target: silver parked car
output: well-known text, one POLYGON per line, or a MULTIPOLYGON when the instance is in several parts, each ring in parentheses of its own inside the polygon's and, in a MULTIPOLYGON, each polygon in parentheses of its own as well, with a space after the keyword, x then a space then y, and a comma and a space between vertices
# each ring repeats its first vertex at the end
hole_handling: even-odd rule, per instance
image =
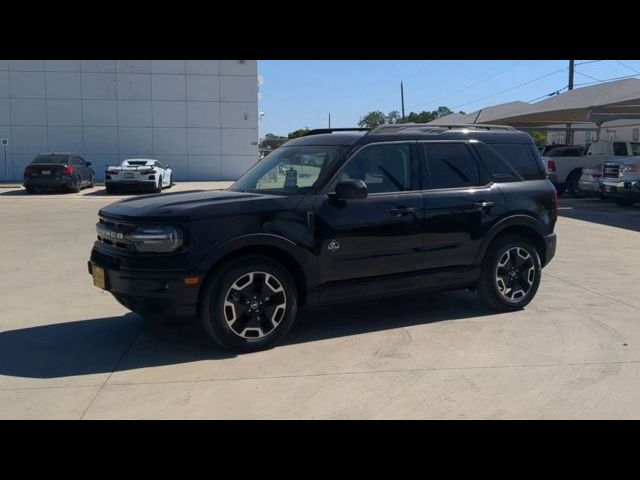
POLYGON ((582 196, 596 196, 601 197, 603 196, 599 185, 599 182, 602 176, 602 171, 603 165, 601 164, 593 168, 582 168, 581 175, 578 181, 578 193, 582 196))

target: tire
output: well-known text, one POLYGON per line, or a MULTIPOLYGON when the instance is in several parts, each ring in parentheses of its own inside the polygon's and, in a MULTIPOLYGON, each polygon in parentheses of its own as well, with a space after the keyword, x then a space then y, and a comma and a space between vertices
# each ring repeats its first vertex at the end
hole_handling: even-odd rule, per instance
POLYGON ((95 186, 95 176, 92 175, 90 178, 89 184, 88 184, 87 188, 94 188, 95 186))
POLYGON ((37 189, 33 187, 25 187, 27 193, 32 194, 33 194, 37 193, 37 189))
POLYGON ((153 187, 153 193, 161 193, 162 189, 162 185, 163 179, 162 177, 159 177, 157 185, 153 187))
POLYGON ((76 178, 73 184, 69 187, 69 191, 73 193, 79 193, 81 189, 81 180, 76 178))
POLYGON ((618 206, 623 207, 627 207, 632 206, 635 202, 635 200, 631 199, 616 199, 616 202, 618 206))
POLYGON ((106 193, 111 194, 115 192, 115 190, 113 186, 108 184, 105 186, 106 193))
POLYGON ((287 270, 280 264, 271 258, 257 255, 247 255, 225 264, 206 281, 202 288, 200 296, 199 315, 200 321, 210 338, 218 345, 228 350, 242 353, 263 350, 275 346, 288 332, 296 318, 298 293, 295 282, 287 270))
POLYGON ((566 182, 566 187, 567 193, 573 197, 578 199, 581 195, 578 187, 578 183, 581 175, 581 171, 573 171, 569 176, 566 182))
POLYGON ((513 311, 522 309, 534 298, 539 286, 541 275, 541 267, 540 256, 532 242, 524 237, 517 235, 503 235, 496 238, 489 247, 485 255, 478 284, 478 292, 483 303, 494 310, 503 311, 513 311), (520 263, 520 275, 515 274, 515 283, 509 284, 512 280, 510 268, 520 263), (505 263, 501 283, 497 280, 500 263, 505 263), (533 268, 533 278, 528 277, 531 268, 533 268), (518 295, 519 291, 524 293, 518 295), (525 259, 526 254, 529 258, 525 259))

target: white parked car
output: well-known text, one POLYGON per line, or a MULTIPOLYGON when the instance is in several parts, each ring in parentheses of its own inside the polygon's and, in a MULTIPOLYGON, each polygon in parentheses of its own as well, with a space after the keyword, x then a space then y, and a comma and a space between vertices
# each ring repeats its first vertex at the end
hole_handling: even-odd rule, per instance
POLYGON ((120 166, 108 166, 105 175, 105 186, 108 193, 124 189, 146 189, 158 193, 164 188, 167 188, 173 185, 172 174, 172 170, 166 165, 160 161, 153 159, 128 159, 123 161, 120 166))

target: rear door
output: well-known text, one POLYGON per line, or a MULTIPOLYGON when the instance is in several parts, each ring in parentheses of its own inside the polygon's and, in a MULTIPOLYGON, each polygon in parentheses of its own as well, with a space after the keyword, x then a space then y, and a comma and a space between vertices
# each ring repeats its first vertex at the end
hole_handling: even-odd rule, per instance
POLYGON ((502 196, 480 160, 467 142, 439 142, 418 142, 418 149, 421 155, 421 167, 426 179, 426 187, 423 193, 425 213, 425 260, 428 268, 435 268, 465 266, 473 264, 485 233, 498 216, 504 211, 502 196))

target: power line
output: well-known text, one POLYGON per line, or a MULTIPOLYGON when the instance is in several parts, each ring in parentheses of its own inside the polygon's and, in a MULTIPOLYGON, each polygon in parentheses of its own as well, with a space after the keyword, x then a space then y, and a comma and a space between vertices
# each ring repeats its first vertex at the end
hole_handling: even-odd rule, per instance
POLYGON ((636 75, 632 75, 617 77, 601 80, 596 81, 592 82, 588 82, 577 84, 575 85, 577 86, 594 85, 592 84, 602 83, 610 81, 614 81, 619 80, 633 78, 640 76, 640 74, 636 75))
MULTIPOLYGON (((584 77, 591 78, 589 79, 595 80, 599 82, 603 82, 603 80, 597 78, 583 73, 576 70, 575 69, 575 73, 584 77)), ((640 72, 639 73, 640 75, 640 72)))
POLYGON ((543 79, 567 70, 567 68, 559 69, 555 71, 548 74, 544 75, 523 83, 507 89, 502 90, 496 93, 471 101, 458 105, 454 106, 454 108, 458 108, 464 106, 489 98, 508 92, 543 79))
POLYGON ((555 91, 548 94, 543 95, 534 99, 528 101, 528 103, 532 103, 543 98, 551 97, 559 94, 564 90, 568 89, 568 87, 564 87, 560 89, 555 91))
POLYGON ((640 75, 640 71, 637 70, 622 62, 618 60, 613 60, 617 63, 625 67, 630 70, 635 72, 636 74, 640 75))
POLYGON ((604 61, 602 60, 590 60, 592 61, 588 61, 577 63, 576 62, 575 66, 587 64, 599 62, 604 61))
POLYGON ((422 103, 429 104, 441 100, 450 96, 458 94, 467 90, 486 81, 490 80, 513 68, 514 68, 524 62, 523 60, 509 66, 490 76, 475 82, 461 89, 437 98, 429 100, 422 103))

